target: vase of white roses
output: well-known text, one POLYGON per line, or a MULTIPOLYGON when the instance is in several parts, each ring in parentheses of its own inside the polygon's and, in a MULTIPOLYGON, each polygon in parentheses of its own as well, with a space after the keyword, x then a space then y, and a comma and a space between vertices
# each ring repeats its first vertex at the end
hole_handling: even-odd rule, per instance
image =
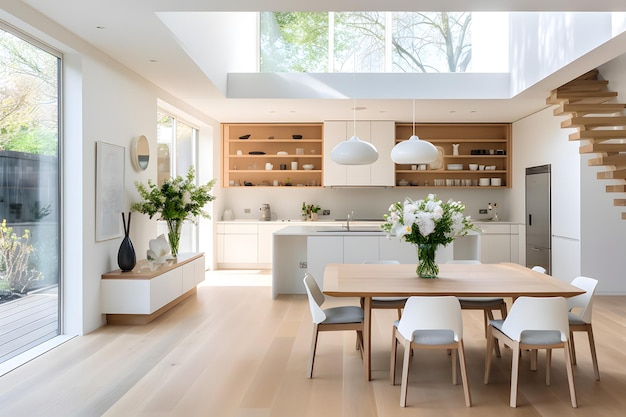
POLYGON ((433 194, 429 194, 426 199, 413 201, 407 197, 404 202, 393 203, 389 208, 389 213, 384 215, 385 221, 380 227, 391 237, 396 237, 412 244, 416 245, 418 257, 417 275, 422 278, 436 278, 439 272, 438 266, 435 260, 436 250, 439 245, 446 246, 456 238, 465 235, 470 231, 475 229, 470 217, 463 214, 465 207, 461 202, 455 201, 442 202, 433 194))
POLYGON ((215 183, 215 179, 203 185, 195 185, 195 171, 192 165, 185 177, 179 176, 165 180, 160 187, 148 180, 147 185, 136 182, 135 186, 143 201, 131 204, 131 209, 144 214, 148 214, 151 219, 158 212, 161 220, 165 220, 168 225, 168 238, 172 256, 177 257, 179 246, 182 223, 186 220, 196 221, 198 216, 210 218, 209 214, 204 210, 204 206, 215 198, 210 192, 215 183))

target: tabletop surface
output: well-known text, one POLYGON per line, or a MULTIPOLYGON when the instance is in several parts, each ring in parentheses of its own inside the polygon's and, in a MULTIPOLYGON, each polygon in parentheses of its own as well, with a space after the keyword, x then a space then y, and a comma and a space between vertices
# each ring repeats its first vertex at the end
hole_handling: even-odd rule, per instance
POLYGON ((356 297, 428 295, 432 296, 443 295, 485 297, 552 296, 570 297, 583 293, 583 290, 548 275, 537 272, 518 264, 510 263, 498 263, 494 264, 440 264, 438 279, 424 279, 416 277, 416 264, 327 264, 324 274, 323 293, 333 296, 356 297))

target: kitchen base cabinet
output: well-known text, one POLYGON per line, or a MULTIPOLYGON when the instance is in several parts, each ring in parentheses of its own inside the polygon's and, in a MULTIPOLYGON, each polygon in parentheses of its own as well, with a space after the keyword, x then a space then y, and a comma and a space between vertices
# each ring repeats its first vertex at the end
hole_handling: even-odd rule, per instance
POLYGON ((218 268, 238 268, 250 265, 256 266, 258 262, 258 229, 256 223, 233 223, 229 224, 217 224, 217 262, 218 268))
POLYGON ((196 293, 196 286, 205 279, 205 259, 203 253, 198 254, 180 254, 177 258, 159 266, 155 270, 151 270, 146 260, 140 261, 132 271, 124 272, 117 270, 102 275, 101 286, 101 295, 102 313, 106 314, 108 324, 147 324, 182 301, 196 293))
POLYGON ((480 262, 485 263, 512 262, 519 263, 519 226, 516 224, 503 224, 492 223, 488 224, 481 224, 480 226, 483 231, 480 241, 480 262))

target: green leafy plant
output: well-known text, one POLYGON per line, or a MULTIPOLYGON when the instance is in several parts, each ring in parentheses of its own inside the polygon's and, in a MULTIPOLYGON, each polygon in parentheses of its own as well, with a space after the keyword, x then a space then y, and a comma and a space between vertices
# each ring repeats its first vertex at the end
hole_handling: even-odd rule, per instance
POLYGON ((0 228, 0 271, 9 290, 21 293, 25 293, 34 281, 40 280, 44 277, 40 272, 29 265, 29 259, 34 250, 33 246, 30 243, 30 232, 27 228, 22 236, 18 236, 13 232, 13 228, 7 226, 6 219, 3 219, 0 228))

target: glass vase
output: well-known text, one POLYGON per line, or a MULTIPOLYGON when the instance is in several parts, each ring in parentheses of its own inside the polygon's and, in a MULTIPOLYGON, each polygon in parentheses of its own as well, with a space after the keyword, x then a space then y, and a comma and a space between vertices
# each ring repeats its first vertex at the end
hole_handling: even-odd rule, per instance
POLYGON ((417 275, 421 278, 426 278, 428 279, 437 278, 439 270, 438 266, 435 260, 437 245, 435 244, 417 244, 418 259, 418 263, 416 271, 417 275))
POLYGON ((172 257, 176 258, 177 256, 179 247, 181 230, 183 220, 175 219, 167 219, 168 229, 168 238, 172 257))

